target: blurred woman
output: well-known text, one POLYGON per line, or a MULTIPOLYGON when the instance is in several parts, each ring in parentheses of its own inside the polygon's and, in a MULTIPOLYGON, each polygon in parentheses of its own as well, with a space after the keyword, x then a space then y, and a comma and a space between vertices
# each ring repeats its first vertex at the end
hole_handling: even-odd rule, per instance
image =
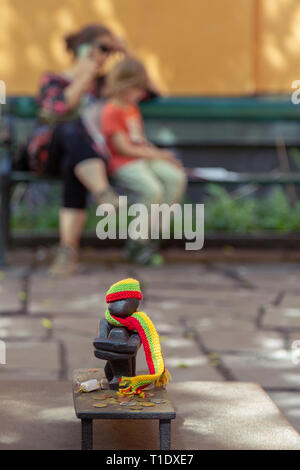
POLYGON ((78 266, 78 249, 86 218, 86 209, 87 195, 90 191, 98 204, 106 202, 118 206, 118 196, 110 187, 107 177, 106 167, 108 152, 98 124, 101 107, 99 101, 104 80, 100 73, 109 56, 117 52, 126 53, 126 49, 107 27, 99 24, 87 26, 65 38, 67 50, 73 55, 73 65, 62 73, 47 72, 42 78, 38 100, 40 121, 27 147, 27 153, 30 170, 40 173, 46 173, 61 177, 63 184, 63 200, 60 212, 60 243, 53 263, 50 269, 51 275, 66 275, 74 273, 78 266))

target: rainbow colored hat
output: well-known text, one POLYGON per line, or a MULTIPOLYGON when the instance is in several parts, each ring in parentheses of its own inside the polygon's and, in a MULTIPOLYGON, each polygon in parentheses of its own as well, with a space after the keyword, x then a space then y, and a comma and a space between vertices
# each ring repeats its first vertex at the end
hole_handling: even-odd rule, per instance
POLYGON ((107 292, 106 297, 106 302, 108 303, 119 300, 131 298, 142 299, 142 294, 139 282, 135 279, 131 278, 127 278, 116 283, 111 286, 107 292))

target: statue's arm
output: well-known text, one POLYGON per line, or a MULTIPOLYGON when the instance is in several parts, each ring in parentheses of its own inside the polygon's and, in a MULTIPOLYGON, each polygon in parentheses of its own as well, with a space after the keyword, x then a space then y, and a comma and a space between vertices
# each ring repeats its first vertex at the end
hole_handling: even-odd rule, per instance
POLYGON ((100 320, 99 327, 99 334, 98 338, 106 339, 107 338, 112 327, 107 321, 105 318, 103 318, 100 320))

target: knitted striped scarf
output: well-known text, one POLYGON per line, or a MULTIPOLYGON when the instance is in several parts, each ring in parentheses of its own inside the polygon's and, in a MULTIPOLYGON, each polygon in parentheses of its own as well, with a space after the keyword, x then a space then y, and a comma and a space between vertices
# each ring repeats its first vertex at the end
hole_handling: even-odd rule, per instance
POLYGON ((110 314, 109 310, 106 310, 105 317, 109 323, 115 326, 124 326, 131 331, 137 331, 142 342, 148 367, 150 374, 131 377, 122 377, 119 382, 120 387, 118 394, 122 396, 129 396, 138 395, 144 398, 146 395, 143 389, 152 383, 157 387, 161 386, 165 387, 171 377, 171 375, 165 367, 160 345, 159 336, 152 321, 150 319, 144 312, 137 312, 125 318, 117 317, 110 314))

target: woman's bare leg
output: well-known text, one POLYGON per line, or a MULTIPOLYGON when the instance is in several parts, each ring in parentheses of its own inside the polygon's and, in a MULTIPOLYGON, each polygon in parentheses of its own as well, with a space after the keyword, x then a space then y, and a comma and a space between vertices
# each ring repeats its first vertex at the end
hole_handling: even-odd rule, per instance
MULTIPOLYGON (((78 251, 81 237, 85 224, 87 213, 85 209, 79 209, 64 207, 60 211, 60 244, 56 258, 50 269, 51 275, 61 275, 70 274, 76 271, 78 263, 78 251)), ((74 171, 77 178, 94 196, 98 203, 105 202, 109 202, 116 206, 118 203, 118 197, 110 187, 107 177, 105 163, 99 159, 89 159, 81 162, 75 166, 74 171)))
POLYGON ((95 199, 98 204, 109 203, 118 209, 119 203, 119 197, 117 193, 112 189, 109 183, 107 176, 105 163, 101 160, 97 159, 89 159, 81 162, 75 166, 74 172, 77 178, 93 195, 95 199))
POLYGON ((49 274, 52 276, 64 276, 74 274, 78 269, 78 252, 80 240, 84 227, 86 219, 86 210, 82 209, 62 208, 59 215, 60 221, 60 244, 57 250, 56 256, 49 270, 49 274))
POLYGON ((76 165, 74 171, 76 176, 85 187, 93 194, 98 194, 104 191, 109 188, 109 184, 106 172, 105 164, 102 160, 98 159, 88 159, 83 161, 76 165))
POLYGON ((61 245, 68 246, 72 247, 74 250, 78 250, 81 236, 83 231, 86 220, 87 215, 87 211, 84 209, 62 208, 59 215, 60 221, 60 241, 61 245))

